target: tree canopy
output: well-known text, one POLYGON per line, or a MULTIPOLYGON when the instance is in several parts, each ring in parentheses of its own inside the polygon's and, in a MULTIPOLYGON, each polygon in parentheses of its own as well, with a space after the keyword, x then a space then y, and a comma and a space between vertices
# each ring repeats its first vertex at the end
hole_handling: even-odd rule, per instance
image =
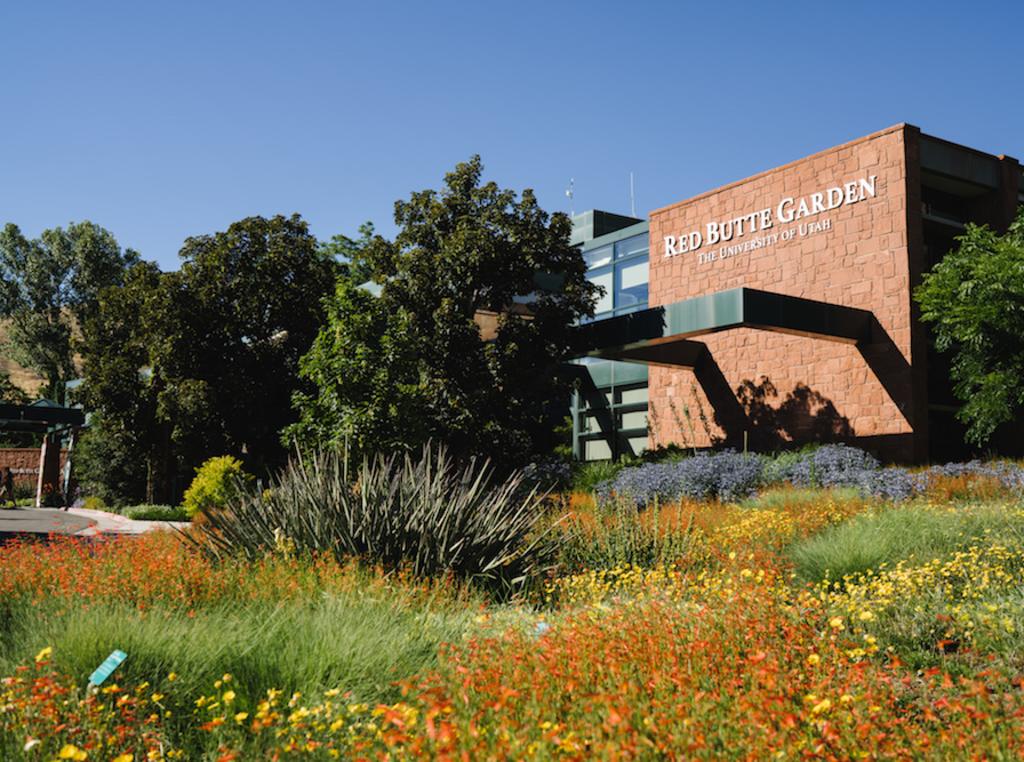
POLYGON ((581 252, 569 244, 571 224, 566 215, 544 213, 530 189, 518 194, 481 180, 482 164, 478 155, 446 175, 442 190, 425 190, 395 204, 396 239, 374 236, 350 253, 353 266, 365 270, 380 291, 376 296, 342 279, 327 304, 327 322, 302 363, 302 375, 316 385, 316 392, 295 395, 301 420, 285 434, 310 443, 345 442, 364 453, 422 446, 428 440, 442 441, 457 454, 499 455, 510 466, 551 451, 557 442, 555 428, 564 417, 569 385, 559 371, 573 344, 572 326, 582 317, 592 314, 597 287, 587 281, 581 252))
POLYGON ((85 323, 84 337, 85 379, 82 397, 88 408, 98 412, 99 427, 108 442, 91 444, 98 453, 115 446, 118 453, 144 453, 145 468, 130 472, 130 459, 107 452, 91 464, 93 479, 130 485, 131 497, 138 497, 142 478, 148 499, 176 499, 195 466, 214 455, 232 454, 241 457, 253 472, 264 472, 284 459, 279 431, 295 419, 289 402, 298 385, 299 358, 308 350, 323 320, 322 299, 333 289, 338 266, 319 249, 305 222, 296 216, 249 217, 216 234, 188 238, 179 253, 184 263, 178 272, 161 273, 152 265, 139 265, 130 272, 124 288, 104 291, 96 315, 85 323), (103 472, 106 463, 124 465, 121 473, 103 472))
POLYGON ((369 245, 375 234, 375 227, 372 222, 366 221, 358 227, 359 238, 352 238, 343 234, 334 235, 329 241, 319 243, 321 252, 332 258, 338 263, 340 276, 346 278, 357 285, 364 283, 373 275, 362 261, 357 261, 359 253, 369 245))
POLYGON ((110 232, 89 221, 45 230, 39 239, 27 239, 17 226, 9 223, 0 232, 0 317, 9 320, 8 341, 10 356, 25 367, 45 377, 44 395, 59 400, 63 398, 66 382, 76 376, 73 335, 76 327, 95 312, 100 292, 105 288, 122 284, 125 269, 138 261, 138 254, 130 249, 122 250, 110 232))
POLYGON ((1023 206, 1006 233, 1001 236, 986 226, 968 224, 955 249, 946 255, 923 280, 914 295, 921 307, 921 319, 931 324, 937 349, 952 353, 951 373, 955 395, 964 403, 957 416, 968 425, 967 439, 979 445, 988 441, 1000 425, 1012 421, 1024 411, 1024 210, 1023 206))

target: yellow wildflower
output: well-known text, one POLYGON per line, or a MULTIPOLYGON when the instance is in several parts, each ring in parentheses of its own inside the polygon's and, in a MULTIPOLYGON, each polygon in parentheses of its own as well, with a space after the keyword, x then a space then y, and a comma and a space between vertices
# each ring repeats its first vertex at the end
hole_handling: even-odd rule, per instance
POLYGON ((832 703, 827 697, 814 706, 812 709, 812 714, 818 714, 826 712, 831 709, 832 703))

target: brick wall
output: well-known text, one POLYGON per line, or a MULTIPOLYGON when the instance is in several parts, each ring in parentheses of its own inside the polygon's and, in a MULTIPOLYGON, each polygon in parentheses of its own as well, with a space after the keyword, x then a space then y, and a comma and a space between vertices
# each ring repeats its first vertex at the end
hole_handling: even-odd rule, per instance
POLYGON ((651 213, 650 305, 654 306, 742 286, 870 310, 878 320, 883 341, 864 353, 854 345, 751 329, 736 329, 702 337, 718 369, 705 376, 674 367, 650 368, 651 443, 709 444, 706 428, 713 436, 736 435, 723 429, 722 400, 706 381, 709 374, 728 389, 747 415, 742 425, 750 430, 752 442, 767 448, 774 439, 853 440, 894 459, 913 460, 915 404, 912 364, 911 269, 908 250, 907 163, 908 141, 915 141, 916 129, 900 125, 651 213), (788 223, 775 219, 771 228, 666 258, 664 237, 705 229, 708 222, 728 220, 770 207, 774 213, 783 197, 800 198, 874 174, 876 196, 788 223), (701 262, 701 254, 772 234, 781 236, 773 243, 723 259, 701 262), (828 229, 800 234, 800 223, 826 223, 828 229), (701 409, 709 419, 707 427, 699 421, 701 409))
MULTIPOLYGON (((0 448, 0 472, 6 467, 10 467, 14 473, 16 485, 30 485, 34 487, 37 480, 40 461, 40 448, 0 448)), ((61 450, 61 468, 63 469, 67 455, 67 450, 61 450)))

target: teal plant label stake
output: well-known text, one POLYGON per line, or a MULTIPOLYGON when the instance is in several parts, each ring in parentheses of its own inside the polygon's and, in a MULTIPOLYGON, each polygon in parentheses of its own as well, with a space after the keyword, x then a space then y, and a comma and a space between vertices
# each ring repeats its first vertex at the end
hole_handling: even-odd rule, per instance
POLYGON ((89 679, 89 684, 93 686, 100 686, 116 669, 126 658, 127 654, 120 650, 114 650, 92 674, 89 679))

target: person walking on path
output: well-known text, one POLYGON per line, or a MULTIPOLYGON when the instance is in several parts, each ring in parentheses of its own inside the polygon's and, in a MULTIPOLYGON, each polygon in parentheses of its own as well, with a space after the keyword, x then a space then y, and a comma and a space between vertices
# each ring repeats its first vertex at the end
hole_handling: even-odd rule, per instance
POLYGON ((13 473, 10 467, 5 467, 0 485, 0 495, 5 501, 9 500, 12 508, 17 506, 14 491, 14 478, 13 473))

